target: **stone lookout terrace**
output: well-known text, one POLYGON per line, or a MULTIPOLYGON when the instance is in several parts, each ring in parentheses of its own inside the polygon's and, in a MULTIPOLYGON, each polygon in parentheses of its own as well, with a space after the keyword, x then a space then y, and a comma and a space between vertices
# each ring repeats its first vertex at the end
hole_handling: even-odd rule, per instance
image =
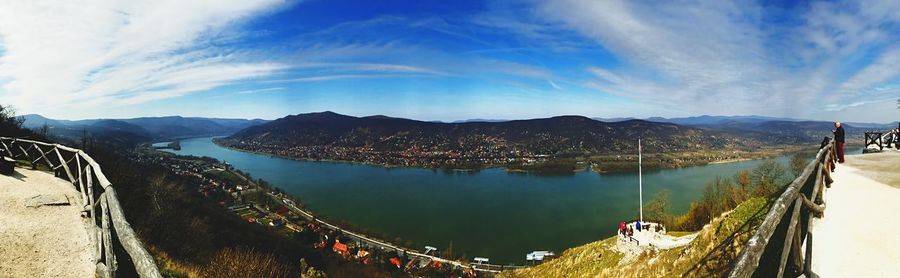
POLYGON ((80 194, 68 183, 48 173, 20 168, 15 171, 12 176, 0 176, 0 208, 5 216, 0 218, 0 272, 16 277, 93 277, 96 259, 88 233, 89 219, 82 218, 76 200, 80 194))
POLYGON ((0 137, 0 277, 109 277, 124 276, 161 277, 153 259, 136 236, 126 220, 113 187, 94 160, 82 151, 61 145, 14 138, 0 137))

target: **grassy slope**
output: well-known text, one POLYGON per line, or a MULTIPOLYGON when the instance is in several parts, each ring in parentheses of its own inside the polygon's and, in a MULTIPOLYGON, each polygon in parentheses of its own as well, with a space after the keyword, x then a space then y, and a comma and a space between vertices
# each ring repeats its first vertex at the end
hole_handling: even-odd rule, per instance
POLYGON ((557 258, 534 267, 503 273, 499 277, 683 277, 698 277, 721 276, 729 270, 730 263, 740 250, 768 209, 767 201, 762 198, 754 198, 743 203, 732 211, 717 218, 703 228, 697 238, 688 246, 658 251, 647 251, 631 262, 619 262, 623 255, 613 250, 616 241, 614 237, 566 250, 557 258))

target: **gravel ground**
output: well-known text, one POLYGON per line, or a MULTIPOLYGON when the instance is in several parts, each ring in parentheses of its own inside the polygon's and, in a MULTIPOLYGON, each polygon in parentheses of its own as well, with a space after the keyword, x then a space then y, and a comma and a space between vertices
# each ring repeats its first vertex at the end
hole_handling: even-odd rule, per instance
POLYGON ((890 181, 895 180, 877 166, 866 169, 855 168, 859 165, 869 165, 874 160, 886 160, 900 157, 900 153, 875 155, 871 154, 848 156, 845 164, 838 166, 833 176, 835 181, 825 193, 826 208, 824 218, 816 220, 813 226, 813 271, 821 277, 897 277, 900 258, 900 215, 900 189, 896 183, 892 187, 878 180, 890 181))
POLYGON ((78 192, 67 182, 48 173, 17 168, 14 177, 0 175, 0 277, 93 277, 95 268, 93 262, 92 248, 86 228, 88 222, 82 219, 78 210, 78 192), (27 207, 28 201, 38 195, 51 196, 69 200, 73 205, 66 205, 27 207))
POLYGON ((896 187, 900 188, 900 152, 892 149, 886 149, 880 153, 873 153, 847 156, 845 164, 854 168, 860 170, 861 174, 874 180, 896 187))

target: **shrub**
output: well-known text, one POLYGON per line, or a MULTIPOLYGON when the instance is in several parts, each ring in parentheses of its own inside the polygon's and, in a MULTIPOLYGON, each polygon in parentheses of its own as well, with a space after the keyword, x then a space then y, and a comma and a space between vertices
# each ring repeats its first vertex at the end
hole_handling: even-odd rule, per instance
POLYGON ((755 197, 763 197, 768 198, 773 196, 785 182, 787 176, 785 167, 773 160, 767 160, 750 171, 740 171, 732 179, 717 177, 707 183, 700 200, 692 203, 686 213, 680 216, 674 217, 666 214, 658 215, 665 208, 667 195, 658 196, 647 205, 645 209, 660 219, 672 230, 694 231, 700 229, 716 217, 735 208, 738 204, 755 197))
POLYGON ((665 189, 658 192, 653 199, 644 206, 645 215, 648 219, 652 221, 656 221, 668 226, 672 224, 673 218, 669 213, 670 205, 670 191, 665 189))
POLYGON ((770 196, 779 190, 779 186, 787 177, 785 168, 774 160, 766 160, 755 168, 752 172, 752 180, 755 186, 753 193, 754 196, 770 196))
POLYGON ((794 154, 790 162, 790 166, 791 170, 794 175, 794 177, 798 177, 801 173, 807 164, 809 162, 805 159, 803 159, 802 155, 799 153, 795 153, 797 154, 794 154))
POLYGON ((264 253, 249 249, 243 249, 225 248, 216 253, 205 267, 201 271, 200 275, 203 277, 245 277, 249 278, 256 277, 292 277, 293 270, 287 265, 279 261, 270 253, 264 253))

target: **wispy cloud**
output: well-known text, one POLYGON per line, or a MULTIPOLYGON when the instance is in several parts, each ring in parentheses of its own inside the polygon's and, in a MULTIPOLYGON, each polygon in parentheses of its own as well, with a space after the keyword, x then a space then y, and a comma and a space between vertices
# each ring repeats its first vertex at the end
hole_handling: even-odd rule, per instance
MULTIPOLYGON (((508 111, 528 111, 529 116, 578 113, 594 116, 674 116, 692 114, 755 114, 817 118, 848 117, 875 119, 885 113, 897 113, 883 101, 898 97, 900 85, 900 2, 887 0, 814 2, 791 5, 741 1, 626 1, 622 0, 494 1, 477 5, 429 3, 417 6, 415 13, 401 13, 391 7, 372 7, 349 13, 342 3, 299 4, 280 0, 244 1, 173 1, 120 2, 97 0, 74 3, 36 0, 0 2, 0 98, 24 111, 69 117, 102 116, 106 111, 145 103, 148 111, 184 99, 241 95, 315 87, 321 102, 354 110, 364 105, 335 100, 357 100, 364 92, 416 92, 388 94, 370 109, 383 109, 393 103, 409 103, 401 107, 435 107, 434 95, 457 101, 443 110, 474 114, 460 117, 490 117, 494 111, 478 104, 507 96, 508 111), (326 12, 320 19, 305 21, 303 14, 326 12), (357 90, 362 79, 372 90, 357 90)), ((293 113, 297 103, 284 103, 278 94, 260 94, 259 105, 284 105, 280 112, 293 113)))
POLYGON ((585 70, 595 78, 584 80, 583 85, 602 92, 654 104, 665 109, 684 109, 687 113, 768 114, 821 117, 822 107, 835 112, 851 104, 862 105, 873 103, 868 98, 884 98, 888 91, 875 92, 886 82, 900 78, 900 46, 894 42, 900 41, 900 34, 892 28, 900 22, 900 4, 894 1, 840 2, 815 3, 788 12, 796 21, 787 22, 771 20, 780 11, 743 1, 687 1, 665 2, 561 0, 550 2, 533 2, 534 10, 542 24, 532 24, 535 18, 516 15, 484 22, 518 32, 524 37, 539 40, 560 40, 547 30, 564 28, 578 32, 614 54, 622 63, 614 66, 604 65, 587 66, 585 70), (875 57, 867 62, 867 53, 875 57))
POLYGON ((316 82, 340 80, 351 79, 360 79, 383 78, 398 78, 402 77, 407 78, 411 75, 403 74, 336 74, 334 75, 329 75, 309 76, 285 79, 278 79, 266 80, 262 82, 269 83, 297 83, 316 82))
POLYGON ((285 66, 278 63, 246 60, 242 52, 217 48, 213 42, 229 37, 228 29, 257 14, 266 13, 285 5, 283 1, 270 0, 256 1, 91 1, 83 2, 7 1, 0 4, 0 35, 3 51, 0 57, 0 79, 7 79, 0 89, 4 99, 26 111, 60 115, 57 110, 93 110, 102 104, 104 108, 113 109, 117 106, 175 97, 249 79, 258 78, 283 70, 285 66))
POLYGON ((417 66, 400 64, 380 63, 368 63, 346 62, 306 62, 293 65, 291 68, 301 70, 323 70, 349 72, 370 72, 383 73, 388 72, 399 73, 420 74, 443 75, 448 75, 448 73, 439 70, 417 66))
POLYGON ((268 92, 279 91, 283 91, 287 89, 286 87, 274 87, 270 88, 258 89, 249 90, 245 90, 234 92, 233 94, 241 95, 242 94, 254 94, 268 92))
POLYGON ((850 103, 835 104, 831 104, 825 105, 826 110, 831 111, 842 111, 849 108, 857 107, 870 104, 893 103, 897 101, 897 98, 888 98, 886 99, 878 99, 874 100, 858 101, 850 103))
POLYGON ((560 91, 564 90, 557 84, 553 81, 551 80, 547 80, 548 84, 553 88, 559 91, 560 91))

